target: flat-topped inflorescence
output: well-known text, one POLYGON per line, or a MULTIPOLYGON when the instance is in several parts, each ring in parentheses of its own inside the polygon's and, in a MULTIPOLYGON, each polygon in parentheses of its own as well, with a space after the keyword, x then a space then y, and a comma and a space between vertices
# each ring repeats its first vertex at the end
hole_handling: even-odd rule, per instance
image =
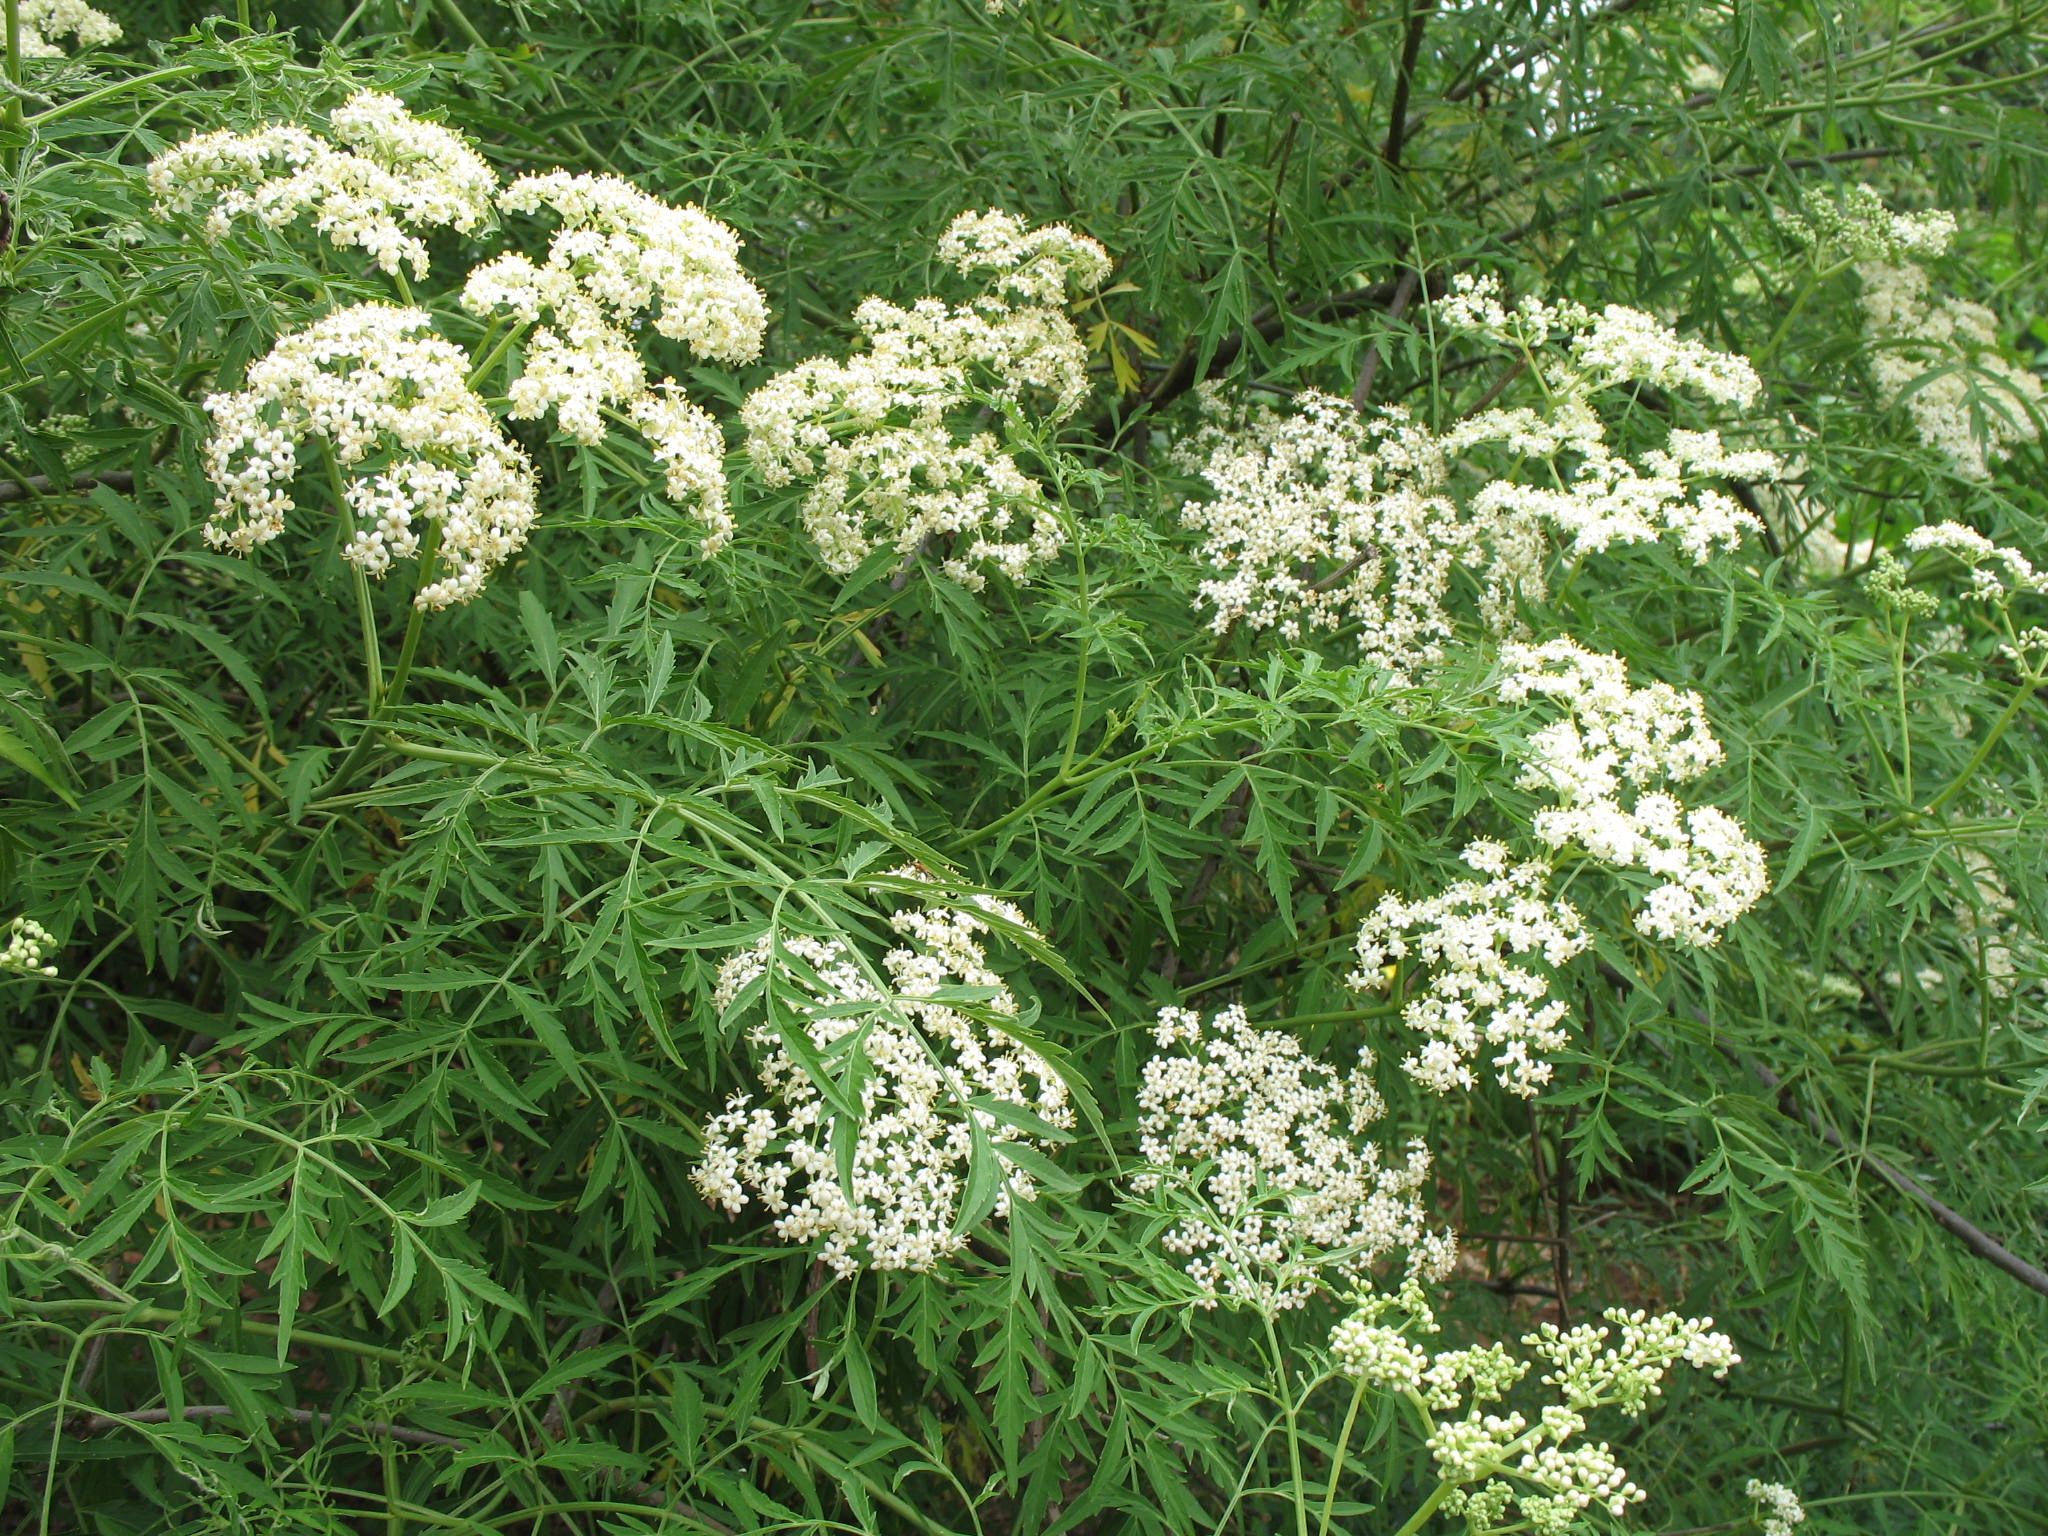
POLYGON ((446 228, 473 234, 493 221, 497 176, 463 135, 413 116, 395 96, 361 91, 328 115, 330 140, 296 125, 271 125, 246 134, 223 130, 194 137, 155 157, 146 176, 160 213, 189 214, 206 207, 205 236, 217 242, 243 217, 276 229, 310 214, 315 229, 338 246, 362 248, 386 274, 409 268, 416 281, 428 273, 428 253, 417 229, 446 228))
POLYGON ((1226 1301, 1271 1313, 1296 1307, 1331 1288, 1368 1283, 1374 1266, 1396 1248, 1409 1250, 1411 1269, 1437 1277, 1452 1258, 1448 1234, 1431 1232, 1417 1194, 1429 1179, 1430 1155, 1418 1141, 1392 1161, 1362 1136, 1385 1110, 1368 1074, 1370 1052, 1349 1072, 1339 1072, 1306 1053, 1292 1035, 1249 1025, 1242 1006, 1231 1006, 1207 1020, 1187 1009, 1167 1008, 1160 1013, 1139 1096, 1141 1169, 1129 1181, 1133 1195, 1168 1200, 1181 1218, 1162 1239, 1167 1250, 1182 1256, 1204 1306, 1226 1301))
POLYGON ((705 1155, 691 1177, 702 1198, 736 1214, 756 1199, 775 1215, 774 1230, 786 1242, 815 1245, 820 1258, 842 1276, 863 1268, 929 1270, 965 1247, 971 1233, 957 1229, 978 1141, 1000 1170, 991 1215, 1005 1218, 1013 1200, 1036 1198, 1037 1181, 1004 1150, 1049 1148, 1074 1121, 1067 1088, 1051 1064, 1021 1040, 936 995, 951 987, 985 989, 987 1015, 1014 1019, 1017 1000, 984 955, 989 916, 1029 932, 1020 912, 994 898, 976 897, 958 905, 940 902, 896 912, 890 924, 908 942, 885 955, 878 975, 841 939, 777 934, 728 958, 720 972, 716 1001, 722 1009, 773 992, 786 1022, 778 1030, 775 1007, 749 1034, 763 1095, 736 1094, 705 1127, 705 1155), (859 1064, 844 1080, 860 1105, 858 1124, 849 1126, 786 1044, 782 1029, 801 1030, 810 1050, 830 1060, 853 1052, 859 1064), (852 1136, 851 1182, 841 1183, 837 1147, 852 1136))
MULTIPOLYGON (((121 39, 123 30, 113 18, 79 0, 20 0, 17 23, 22 59, 62 57, 65 51, 57 40, 69 36, 80 48, 104 45, 121 39)), ((0 58, 6 55, 6 38, 0 34, 0 58)))
POLYGON ((383 576, 395 561, 420 555, 427 523, 435 528, 437 577, 421 587, 414 600, 422 608, 442 608, 474 598, 493 569, 523 546, 536 516, 536 479, 530 463, 467 384, 468 357, 432 331, 425 311, 368 303, 337 311, 282 340, 250 369, 243 389, 207 397, 213 429, 205 448, 207 470, 219 493, 204 535, 210 544, 241 555, 277 537, 297 504, 290 488, 300 469, 299 444, 320 439, 338 470, 348 472, 342 493, 354 526, 341 553, 372 576, 383 576))
POLYGON ((941 544, 940 569, 969 590, 981 590, 992 567, 1018 580, 1059 553, 1065 537, 1040 484, 1018 465, 1008 442, 1012 414, 1046 427, 1071 416, 1087 392, 1086 350, 1064 307, 1069 292, 1090 292, 1108 276, 1110 260, 1097 243, 1058 225, 1032 230, 1001 210, 960 215, 938 242, 939 257, 984 287, 965 305, 926 297, 907 309, 871 296, 855 312, 866 350, 844 359, 813 357, 754 391, 742 409, 751 460, 770 486, 810 481, 803 519, 827 570, 849 575, 879 546, 912 556, 929 542, 941 544))

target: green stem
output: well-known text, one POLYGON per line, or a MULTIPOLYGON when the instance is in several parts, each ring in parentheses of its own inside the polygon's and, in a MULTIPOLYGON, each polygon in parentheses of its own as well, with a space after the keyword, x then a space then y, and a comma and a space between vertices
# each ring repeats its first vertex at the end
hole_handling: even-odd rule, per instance
POLYGON ((1448 1481, 1442 1481, 1410 1518, 1393 1536, 1414 1536, 1430 1518, 1456 1485, 1448 1481))
POLYGON ((1308 1536, 1308 1505, 1302 1467, 1298 1417, 1293 1397, 1286 1378, 1286 1356, 1280 1347, 1270 1316, 1262 1314, 1261 1319, 1272 1356, 1278 1400, 1282 1406, 1293 1489, 1297 1536, 1308 1536))
MULTIPOLYGON (((0 131, 11 136, 23 127, 20 0, 4 0, 4 58, 0 58, 8 87, 5 100, 0 102, 0 131)), ((10 178, 16 168, 16 149, 10 146, 6 150, 4 164, 0 167, 10 178)))
POLYGON ((2037 675, 2026 675, 2009 703, 1968 762, 1944 790, 1925 806, 1900 812, 1854 836, 1843 840, 1839 846, 1845 850, 1879 838, 1899 828, 1935 815, 1966 788, 2000 741, 2042 680, 2037 675))
MULTIPOLYGON (((115 82, 79 97, 51 106, 25 119, 25 124, 29 129, 38 129, 57 119, 91 107, 102 101, 139 87, 208 73, 218 67, 213 64, 171 66, 123 81, 115 82)), ((18 122, 24 121, 19 118, 19 97, 8 104, 0 104, 0 121, 6 121, 7 105, 12 105, 18 122)), ((10 66, 8 78, 18 84, 18 76, 10 66)), ((14 12, 13 3, 8 5, 10 17, 14 12)), ((11 65, 14 55, 11 49, 8 57, 11 65)))
POLYGON ((1318 1527, 1318 1536, 1330 1536, 1334 1509, 1349 1441, 1367 1389, 1367 1382, 1362 1375, 1355 1382, 1354 1391, 1347 1410, 1333 1454, 1331 1471, 1318 1527))
MULTIPOLYGON (((6 1303, 10 1309, 36 1316, 53 1318, 72 1314, 119 1315, 123 1320, 136 1323, 165 1324, 189 1323, 191 1319, 182 1311, 157 1307, 139 1307, 112 1299, 79 1298, 44 1301, 16 1298, 6 1303)), ((439 1371, 432 1361, 417 1360, 403 1352, 339 1336, 293 1327, 288 1332, 291 1341, 340 1351, 405 1368, 416 1366, 439 1371)), ((242 1333, 274 1338, 279 1332, 279 1325, 238 1319, 237 1326, 242 1333)))

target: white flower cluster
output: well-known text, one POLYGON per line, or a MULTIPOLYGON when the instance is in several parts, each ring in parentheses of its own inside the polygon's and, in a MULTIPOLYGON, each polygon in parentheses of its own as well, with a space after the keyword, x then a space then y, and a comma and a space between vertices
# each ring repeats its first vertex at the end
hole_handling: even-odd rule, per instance
MULTIPOLYGON (((121 26, 110 17, 79 0, 21 0, 18 13, 18 28, 21 58, 61 57, 64 51, 54 39, 70 35, 81 48, 116 42, 123 36, 121 26)), ((0 34, 0 57, 5 55, 5 37, 0 34)))
POLYGON ((2048 572, 2038 571, 2018 549, 1998 545, 1980 533, 1960 523, 1951 521, 1914 528, 1905 538, 1904 547, 1913 554, 1944 550, 1970 568, 1973 597, 2004 603, 2019 593, 2048 593, 2048 572))
POLYGON ((930 540, 950 540, 940 568, 965 588, 981 590, 990 565, 1016 580, 1059 553, 1065 537, 1040 485, 1019 467, 1000 434, 979 425, 1027 414, 1049 426, 1076 411, 1086 392, 1086 350, 1064 307, 1067 292, 1094 290, 1110 273, 1109 259, 1097 243, 1058 224, 1033 231, 1000 209, 960 215, 938 243, 938 257, 984 286, 976 299, 958 306, 930 297, 904 308, 871 296, 855 312, 866 350, 845 360, 812 357, 753 392, 741 411, 752 459, 767 484, 811 481, 802 517, 827 569, 848 575, 882 544, 910 557, 930 540))
POLYGON ((786 934, 730 956, 721 970, 715 1001, 729 1009, 759 983, 776 992, 817 1054, 857 1063, 842 1080, 860 1103, 849 1185, 841 1185, 836 1150, 844 1134, 838 1114, 770 1021, 751 1030, 763 1099, 739 1093, 705 1126, 705 1153, 691 1180, 704 1199, 737 1214, 754 1197, 775 1215, 776 1234, 790 1243, 816 1244, 819 1257, 842 1276, 862 1268, 928 1270, 966 1245, 968 1234, 956 1230, 977 1140, 992 1151, 1001 1174, 993 1215, 1007 1216, 1012 1200, 1036 1198, 1037 1184, 1004 1150, 1050 1145, 1025 1124, 1041 1125, 1054 1137, 1074 1123, 1066 1086, 1042 1055, 933 995, 946 988, 991 988, 985 1008, 1001 1017, 1017 1013, 1016 999, 986 961, 981 942, 989 914, 1028 929, 1017 909, 986 897, 966 907, 938 905, 898 912, 890 922, 909 942, 884 955, 884 984, 843 941, 786 934), (1008 1106, 1002 1117, 980 1104, 1008 1106))
POLYGON ((1184 1256, 1206 1307, 1226 1299, 1270 1313, 1301 1305, 1339 1280, 1368 1284, 1373 1264, 1396 1247, 1409 1248, 1411 1271, 1437 1277, 1447 1270, 1452 1256, 1449 1233, 1429 1233, 1417 1194, 1429 1175, 1430 1155, 1417 1141, 1399 1162, 1383 1161, 1380 1147, 1359 1139, 1385 1108, 1366 1071, 1371 1055, 1345 1075, 1307 1055, 1293 1036, 1250 1026, 1241 1006, 1231 1006, 1206 1023, 1196 1012, 1171 1007, 1161 1011, 1154 1034, 1158 1049, 1145 1065, 1139 1097, 1142 1170, 1130 1180, 1134 1195, 1167 1194, 1182 1219, 1162 1240, 1169 1251, 1184 1256))
POLYGON ((524 545, 536 515, 536 478, 526 456, 503 433, 466 380, 468 359, 460 349, 430 332, 431 318, 423 311, 368 303, 334 312, 283 340, 249 370, 244 389, 207 397, 213 430, 204 449, 208 473, 217 488, 216 509, 205 530, 208 543, 241 554, 278 536, 295 504, 289 488, 299 469, 298 445, 308 437, 324 439, 333 462, 342 469, 371 463, 347 482, 343 493, 355 526, 341 553, 371 575, 382 576, 394 561, 420 553, 422 517, 437 525, 440 578, 424 585, 414 599, 423 608, 443 608, 475 597, 491 570, 524 545))
POLYGON ((630 333, 644 323, 709 360, 738 364, 758 357, 768 321, 765 299, 737 260, 741 241, 728 226, 694 206, 674 207, 619 178, 554 172, 513 181, 497 200, 505 213, 550 212, 561 221, 542 264, 519 252, 501 255, 471 271, 461 301, 475 314, 507 313, 528 328, 522 371, 508 389, 511 417, 534 420, 553 410, 562 433, 579 443, 596 444, 607 437, 606 408, 620 412, 641 430, 666 470, 669 499, 692 507, 707 527, 703 553, 714 554, 735 531, 727 500, 723 437, 714 420, 667 379, 650 389, 645 363, 630 333))
POLYGON ((6 927, 4 944, 0 944, 0 971, 22 975, 54 978, 59 974, 56 965, 48 963, 48 958, 58 947, 55 937, 40 923, 24 915, 13 918, 6 927))
POLYGON ((1727 1337, 1711 1331, 1711 1321, 1610 1309, 1606 1327, 1581 1326, 1564 1332, 1549 1324, 1520 1342, 1549 1369, 1540 1379, 1561 1398, 1543 1407, 1533 1420, 1520 1411, 1491 1412, 1531 1369, 1501 1346, 1433 1353, 1415 1340, 1439 1329, 1420 1286, 1409 1285, 1397 1297, 1371 1296, 1332 1332, 1331 1350, 1341 1370, 1374 1386, 1409 1396, 1436 1421, 1428 1444, 1442 1481, 1452 1485, 1441 1507, 1447 1515, 1464 1515, 1475 1529, 1490 1529, 1515 1507, 1531 1529, 1557 1536, 1576 1527, 1584 1511, 1596 1508, 1618 1518, 1645 1495, 1627 1476, 1607 1443, 1583 1441, 1590 1411, 1613 1404, 1634 1417, 1660 1392, 1663 1377, 1679 1360, 1722 1377, 1739 1359, 1727 1337), (1394 1309, 1407 1314, 1399 1326, 1382 1321, 1394 1309))
POLYGON ((1503 698, 1513 703, 1541 694, 1563 705, 1568 714, 1537 732, 1529 742, 1530 758, 1520 783, 1550 793, 1559 803, 1536 814, 1535 834, 1555 850, 1572 844, 1610 868, 1639 867, 1664 881, 1649 892, 1635 918, 1637 928, 1652 937, 1699 946, 1712 945, 1729 923, 1753 906, 1768 886, 1763 853, 1734 818, 1712 806, 1687 809, 1667 788, 1696 778, 1722 758, 1722 748, 1708 727, 1699 695, 1660 683, 1632 689, 1621 658, 1588 652, 1567 637, 1537 645, 1510 643, 1504 650, 1503 698))
POLYGON ((1756 1515, 1763 1536, 1793 1536, 1793 1528, 1805 1521, 1806 1514, 1797 1493, 1785 1485, 1750 1479, 1746 1487, 1746 1495, 1759 1505, 1756 1515))
POLYGON ((238 217, 251 216, 269 227, 281 227, 310 212, 316 230, 339 246, 363 248, 387 274, 409 266, 415 278, 424 277, 429 263, 426 247, 410 228, 446 227, 470 234, 491 221, 497 176, 461 134, 412 116, 395 96, 361 91, 328 115, 334 143, 295 125, 271 125, 245 135, 223 130, 196 136, 159 155, 148 167, 148 184, 161 213, 187 214, 211 203, 204 230, 209 241, 223 238, 238 217))
POLYGON ((1651 316, 1615 305, 1597 313, 1576 304, 1506 303, 1496 279, 1461 276, 1432 314, 1440 330, 1488 337, 1534 355, 1546 406, 1486 410, 1435 435, 1396 408, 1361 422, 1348 403, 1308 390, 1285 412, 1254 406, 1239 425, 1228 422, 1215 389, 1200 392, 1204 420, 1174 451, 1175 464, 1208 480, 1212 496, 1185 505, 1181 520, 1206 535, 1201 558, 1220 573, 1198 591, 1218 633, 1240 623, 1297 638, 1304 629, 1357 626, 1363 653, 1400 674, 1438 661, 1451 626, 1445 603, 1455 571, 1470 567, 1481 582, 1480 614, 1494 628, 1508 627, 1514 593, 1543 593, 1546 528, 1561 537, 1574 558, 1622 544, 1669 542, 1698 563, 1736 544, 1759 520, 1725 492, 1696 482, 1718 476, 1770 482, 1782 473, 1774 454, 1726 447, 1717 431, 1673 428, 1665 445, 1634 463, 1613 449, 1593 399, 1600 390, 1632 380, 1695 390, 1721 405, 1749 406, 1762 388, 1746 360, 1685 340, 1651 316), (1516 461, 1572 459, 1570 476, 1554 470, 1545 484, 1498 477, 1465 495, 1453 483, 1460 464, 1485 447, 1503 450, 1516 461))
POLYGON ((1439 1092, 1474 1086, 1470 1062, 1483 1050, 1498 1051, 1490 1060, 1502 1086, 1524 1098, 1533 1096, 1552 1075, 1551 1063, 1538 1054, 1563 1048, 1568 1002, 1550 997, 1548 975, 1514 962, 1536 956, 1553 971, 1591 945, 1579 912, 1566 902, 1545 899, 1550 869, 1538 861, 1513 865, 1503 844, 1481 840, 1465 848, 1463 860, 1487 880, 1457 882, 1437 896, 1417 902, 1386 895, 1362 926, 1357 941, 1358 968, 1349 983, 1359 989, 1385 987, 1391 980, 1391 962, 1410 956, 1431 969, 1430 981, 1403 1006, 1402 1021, 1428 1038, 1425 1046, 1401 1064, 1412 1078, 1439 1092))
POLYGON ((1803 195, 1801 212, 1788 218, 1788 228, 1798 241, 1832 256, 1890 263, 1920 262, 1945 254, 1958 227, 1954 215, 1942 209, 1912 214, 1892 213, 1876 189, 1866 183, 1833 196, 1824 188, 1812 188, 1803 195))

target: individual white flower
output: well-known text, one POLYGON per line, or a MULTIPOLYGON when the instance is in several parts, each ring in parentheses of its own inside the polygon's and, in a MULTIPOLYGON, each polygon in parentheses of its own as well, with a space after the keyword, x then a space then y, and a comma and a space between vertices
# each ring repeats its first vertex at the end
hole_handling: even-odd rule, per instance
POLYGON ((982 1006, 999 1018, 1018 1014, 1016 998, 986 960, 982 944, 990 915, 1028 930, 1015 907, 979 897, 960 905, 937 903, 898 911, 890 924, 908 942, 884 955, 881 977, 870 972, 842 940, 784 934, 734 954, 721 968, 715 1002, 728 1009, 756 988, 773 989, 811 1048, 828 1059, 852 1054, 860 1064, 843 1079, 860 1104, 859 1124, 848 1127, 770 1021, 750 1030, 763 1098, 737 1093, 706 1126, 704 1157, 690 1177, 703 1198, 736 1214, 755 1198, 776 1215, 775 1231, 786 1242, 816 1245, 818 1256, 842 1276, 863 1268, 929 1270, 965 1246, 970 1234, 957 1229, 977 1140, 994 1156, 1000 1176, 992 1215, 1006 1217, 1014 1200, 1036 1198, 1037 1180, 1005 1150, 1050 1148, 1050 1139, 1024 1127, 1035 1123, 1055 1136, 1075 1123, 1066 1086, 1047 1060, 1012 1035, 935 998, 945 988, 972 987, 992 993, 982 1006), (852 1181, 840 1182, 837 1148, 851 1136, 852 1181))
POLYGON ((60 972, 47 958, 60 947, 50 931, 34 919, 21 915, 12 919, 6 926, 4 943, 0 943, 0 972, 54 979, 60 972))
POLYGON ((1806 1515, 1797 1493, 1783 1484, 1765 1482, 1753 1478, 1748 1481, 1745 1491, 1748 1497, 1759 1505, 1756 1515, 1763 1536, 1793 1536, 1794 1527, 1804 1522, 1806 1515))
POLYGON ((428 264, 426 245, 411 229, 450 228, 467 233, 482 229, 492 218, 497 177, 463 135, 413 116, 397 98, 382 93, 362 91, 329 114, 332 142, 297 126, 273 125, 245 134, 222 130, 196 136, 154 158, 146 176, 160 213, 186 214, 208 205, 207 239, 222 239, 237 218, 250 217, 276 229, 310 213, 315 229, 339 246, 362 248, 389 274, 408 266, 415 278, 425 277, 428 264))
MULTIPOLYGON (((120 25, 107 15, 78 0, 21 0, 18 11, 18 29, 22 59, 60 57, 64 51, 55 40, 69 35, 80 48, 116 42, 123 35, 120 25)), ((5 55, 5 36, 0 34, 0 57, 5 55)))
POLYGON ((340 310, 283 339, 249 370, 243 389, 207 397, 213 430, 205 446, 205 463, 219 495, 204 533, 210 544, 241 554, 278 536, 296 504, 289 488, 299 469, 298 445, 308 438, 323 439, 336 466, 349 473, 343 490, 354 527, 341 553, 371 575, 384 575, 394 561, 420 553, 423 518, 438 526, 438 578, 421 587, 414 601, 423 608, 441 608, 476 596, 490 571, 523 546, 536 516, 536 479, 525 454, 508 440, 466 380, 469 359, 460 349, 430 332, 431 318, 420 310, 368 304, 340 310))
POLYGON ((1298 1306, 1335 1283, 1368 1281, 1374 1265, 1393 1249, 1406 1248, 1417 1271, 1440 1277, 1453 1257, 1446 1237, 1429 1233, 1417 1193, 1429 1177, 1430 1154, 1416 1141, 1394 1162, 1360 1137, 1385 1109, 1366 1072, 1370 1052, 1347 1074, 1311 1058, 1290 1035, 1250 1026, 1240 1005, 1205 1020, 1191 1010, 1163 1009, 1153 1034, 1158 1048, 1145 1065, 1139 1094, 1141 1171, 1131 1179, 1132 1193, 1166 1201, 1179 1218, 1162 1240, 1168 1251, 1184 1256, 1204 1306, 1227 1300, 1271 1313, 1298 1306))
POLYGON ((1409 957, 1428 971, 1428 984, 1410 995, 1402 1010, 1402 1022, 1426 1037, 1426 1045, 1401 1063, 1412 1078, 1439 1092, 1473 1086, 1472 1059, 1488 1051, 1500 1085, 1525 1098, 1534 1095, 1553 1073, 1547 1054, 1565 1046, 1568 1002, 1551 996, 1548 974, 1588 948, 1591 940, 1575 907, 1545 897, 1550 870, 1540 862, 1510 865, 1505 847, 1483 841, 1466 848, 1465 861, 1489 880, 1457 882, 1435 897, 1417 901, 1386 895, 1361 927, 1356 946, 1359 965, 1349 984, 1360 989, 1384 987, 1390 962, 1409 957), (1540 960, 1544 970, 1531 969, 1525 960, 1540 960))
POLYGON ((1066 294, 1096 288, 1109 272, 1109 258, 1095 242, 1057 225, 1034 231, 1000 210, 960 215, 938 242, 939 257, 984 285, 977 298, 958 306, 930 297, 905 308, 871 296, 855 311, 865 350, 845 359, 814 356, 754 391, 742 409, 751 461, 771 487, 809 480, 803 520, 828 570, 848 575, 880 546, 910 557, 929 542, 943 541, 942 571, 971 590, 980 590, 991 566, 1017 579, 1052 559, 1065 536, 1041 486, 1020 468, 999 431, 1014 412, 1050 426, 1076 411, 1087 389, 1086 350, 1065 311, 1066 294))

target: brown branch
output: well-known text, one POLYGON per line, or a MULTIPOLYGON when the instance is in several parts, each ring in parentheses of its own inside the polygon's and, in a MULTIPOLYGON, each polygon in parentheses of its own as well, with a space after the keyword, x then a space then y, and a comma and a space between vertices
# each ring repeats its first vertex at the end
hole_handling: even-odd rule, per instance
POLYGON ((1399 169, 1405 140, 1409 131, 1408 112, 1415 70, 1424 34, 1435 0, 1410 0, 1402 53, 1397 67, 1394 93, 1387 136, 1380 157, 1391 168, 1399 169))
MULTIPOLYGON (((1777 1097, 1779 1112, 1804 1122, 1829 1145, 1854 1158, 1911 1201, 1921 1206, 1929 1216, 1973 1253, 2043 1295, 2048 1295, 2048 1273, 2018 1256, 1933 1195, 1915 1179, 1866 1150, 1850 1146, 1840 1134, 1811 1110, 1800 1105, 1778 1076, 1760 1063, 1750 1062, 1751 1070, 1777 1097)), ((1734 1054, 1724 1043, 1723 1050, 1734 1054)))
POLYGON ((106 485, 125 494, 133 492, 135 476, 130 471, 107 471, 96 474, 75 476, 66 484, 45 476, 31 476, 24 480, 0 480, 0 503, 4 503, 49 495, 55 492, 89 490, 98 485, 106 485))
MULTIPOLYGON (((1369 346, 1352 393, 1352 402, 1356 410, 1364 411, 1370 399, 1371 389, 1381 362, 1381 339, 1376 337, 1369 346)), ((1403 270, 1393 297, 1388 307, 1386 319, 1389 326, 1398 323, 1413 300, 1419 281, 1418 271, 1411 266, 1403 270)))

